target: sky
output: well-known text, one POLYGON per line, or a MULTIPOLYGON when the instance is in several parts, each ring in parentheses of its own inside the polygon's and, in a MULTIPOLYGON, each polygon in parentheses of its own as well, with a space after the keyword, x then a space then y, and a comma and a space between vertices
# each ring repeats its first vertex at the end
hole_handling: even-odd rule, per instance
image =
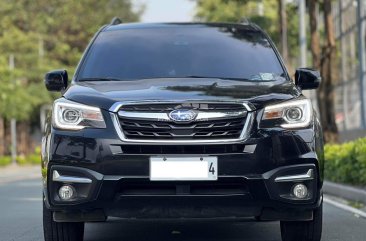
POLYGON ((195 1, 191 0, 134 0, 133 2, 138 5, 141 4, 145 4, 146 8, 144 13, 140 20, 143 22, 187 22, 192 21, 195 11, 195 1))

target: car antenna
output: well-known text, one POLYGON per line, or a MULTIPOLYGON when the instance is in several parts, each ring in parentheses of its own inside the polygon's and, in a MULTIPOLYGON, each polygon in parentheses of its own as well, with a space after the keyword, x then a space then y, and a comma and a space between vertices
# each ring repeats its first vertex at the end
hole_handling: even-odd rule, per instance
POLYGON ((114 17, 110 23, 110 25, 117 25, 123 23, 121 19, 117 17, 114 17))

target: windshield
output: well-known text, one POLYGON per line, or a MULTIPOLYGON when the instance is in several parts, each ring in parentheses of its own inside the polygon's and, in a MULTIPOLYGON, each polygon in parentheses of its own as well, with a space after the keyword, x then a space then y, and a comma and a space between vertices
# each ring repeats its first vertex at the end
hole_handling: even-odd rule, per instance
POLYGON ((236 79, 250 81, 268 81, 284 75, 284 71, 278 59, 267 38, 259 31, 229 27, 217 27, 205 25, 191 25, 171 26, 166 27, 141 28, 118 30, 111 30, 103 32, 98 36, 88 54, 80 70, 78 80, 85 79, 94 80, 98 79, 125 80, 132 80, 154 78, 182 78, 186 77, 197 78, 215 78, 236 79))

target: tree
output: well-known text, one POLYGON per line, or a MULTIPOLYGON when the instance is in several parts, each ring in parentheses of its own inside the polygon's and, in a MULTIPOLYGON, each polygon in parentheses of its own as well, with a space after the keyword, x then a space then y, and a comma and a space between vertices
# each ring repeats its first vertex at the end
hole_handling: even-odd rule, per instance
POLYGON ((196 15, 197 17, 206 21, 210 21, 215 22, 215 21, 230 22, 238 22, 242 20, 245 16, 245 12, 247 11, 245 7, 245 3, 249 1, 239 1, 217 0, 197 0, 197 11, 196 15))
POLYGON ((30 35, 35 34, 37 46, 40 39, 44 42, 45 58, 58 61, 67 66, 72 66, 76 65, 80 57, 88 42, 95 32, 103 25, 109 23, 114 16, 119 16, 124 22, 137 21, 142 11, 132 12, 132 5, 130 0, 106 0, 102 1, 98 0, 67 0, 61 1, 51 0, 14 0, 12 1, 0 1, 0 30, 3 34, 15 26, 19 31, 30 35))
POLYGON ((5 153, 5 134, 4 130, 5 130, 4 122, 4 118, 0 116, 0 156, 4 155, 5 153))
POLYGON ((76 1, 72 0, 2 0, 0 4, 0 125, 0 155, 3 155, 3 146, 10 146, 3 141, 9 139, 2 137, 2 133, 9 133, 3 129, 8 125, 1 125, 1 119, 6 123, 12 118, 18 119, 21 141, 20 150, 27 150, 31 120, 38 118, 40 106, 49 102, 57 95, 50 95, 43 85, 43 76, 46 71, 57 68, 67 68, 72 75, 77 64, 86 46, 93 35, 102 25, 109 23, 114 16, 120 17, 124 22, 137 21, 143 9, 133 10, 131 0, 80 0, 76 1), (9 55, 15 55, 15 71, 9 71, 8 66, 9 55))
POLYGON ((279 20, 279 28, 281 44, 281 52, 282 56, 287 63, 288 60, 288 54, 287 31, 287 21, 286 4, 285 0, 278 0, 279 20))
POLYGON ((320 59, 320 49, 319 38, 317 34, 317 21, 316 6, 318 1, 314 0, 310 0, 310 23, 312 36, 311 37, 312 47, 313 63, 314 67, 319 68, 320 65, 322 80, 317 94, 320 117, 324 134, 324 138, 326 142, 338 142, 338 131, 336 123, 335 102, 335 87, 337 83, 337 68, 336 64, 337 59, 336 46, 336 42, 334 30, 332 10, 332 0, 324 0, 323 5, 325 29, 325 41, 322 50, 322 55, 320 59))
POLYGON ((317 7, 319 3, 318 0, 310 0, 309 3, 309 18, 310 24, 311 40, 311 44, 310 42, 312 57, 313 63, 313 67, 316 69, 320 70, 320 57, 321 59, 320 41, 318 31, 318 18, 317 7))

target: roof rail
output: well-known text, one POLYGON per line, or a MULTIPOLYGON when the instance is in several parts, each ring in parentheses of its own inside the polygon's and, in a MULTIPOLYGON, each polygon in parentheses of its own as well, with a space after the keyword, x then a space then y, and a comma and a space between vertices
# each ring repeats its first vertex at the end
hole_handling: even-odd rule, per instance
POLYGON ((263 31, 261 27, 255 23, 251 22, 250 21, 250 25, 257 30, 262 31, 263 31))
POLYGON ((239 22, 241 24, 246 25, 250 25, 251 23, 251 22, 248 18, 244 17, 240 19, 239 22))
POLYGON ((117 17, 114 17, 110 23, 110 25, 117 25, 122 23, 122 20, 117 17))

